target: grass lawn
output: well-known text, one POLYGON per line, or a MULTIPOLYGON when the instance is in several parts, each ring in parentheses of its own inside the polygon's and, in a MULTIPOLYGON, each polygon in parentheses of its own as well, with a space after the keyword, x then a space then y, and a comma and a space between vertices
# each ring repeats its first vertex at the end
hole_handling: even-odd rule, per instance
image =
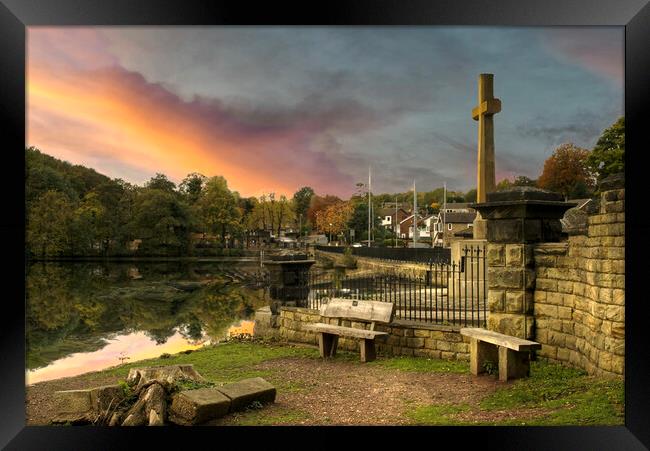
MULTIPOLYGON (((184 353, 120 365, 92 375, 78 377, 90 381, 94 377, 113 378, 117 381, 124 380, 130 368, 136 367, 178 364, 190 364, 211 383, 225 383, 256 376, 264 377, 278 389, 278 400, 271 406, 253 406, 249 410, 230 415, 218 424, 247 425, 319 424, 337 424, 337 409, 326 410, 329 404, 345 407, 354 404, 366 410, 372 408, 367 402, 381 402, 374 415, 390 409, 392 424, 441 425, 623 425, 624 397, 623 380, 588 376, 582 371, 540 361, 531 362, 531 377, 505 383, 497 382, 496 375, 475 377, 470 375, 468 362, 406 357, 379 357, 375 362, 361 364, 357 353, 340 352, 325 365, 319 357, 318 350, 308 346, 255 342, 231 342, 184 353), (355 389, 356 383, 343 384, 356 379, 375 395, 370 399, 355 389), (433 393, 471 390, 472 395, 461 399, 455 392, 442 397, 433 393), (402 391, 397 395, 389 393, 402 383, 402 391), (420 395, 408 399, 419 388, 420 395)), ((355 425, 354 412, 347 422, 355 425)), ((366 419, 358 418, 362 425, 366 419)))

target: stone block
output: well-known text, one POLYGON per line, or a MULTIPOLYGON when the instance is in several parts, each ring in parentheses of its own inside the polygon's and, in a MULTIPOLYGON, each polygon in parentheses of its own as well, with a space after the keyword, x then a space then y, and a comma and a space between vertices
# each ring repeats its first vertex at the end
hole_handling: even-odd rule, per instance
POLYGON ((624 338, 625 336, 625 324, 622 322, 613 322, 611 328, 612 326, 612 336, 616 338, 624 338))
POLYGON ((451 349, 451 343, 450 343, 446 341, 438 341, 436 346, 437 350, 444 351, 450 351, 451 349))
POLYGON ((524 265, 524 244, 507 244, 505 248, 506 260, 506 265, 519 267, 524 265))
POLYGON ((571 320, 572 318, 572 309, 569 307, 558 307, 558 311, 557 309, 559 319, 560 318, 563 319, 571 320))
POLYGON ((442 353, 441 351, 441 359, 450 360, 455 359, 456 356, 454 352, 447 352, 443 351, 442 353))
POLYGON ((404 330, 404 336, 407 337, 414 337, 414 330, 410 328, 408 328, 404 330))
POLYGON ((511 313, 522 313, 524 307, 523 303, 524 297, 524 292, 520 291, 507 291, 505 297, 505 311, 511 313))
POLYGON ((577 349, 576 348, 576 342, 577 340, 575 336, 569 334, 569 335, 566 336, 565 343, 566 348, 573 350, 577 349))
POLYGON ((427 330, 420 329, 416 329, 414 332, 415 337, 420 338, 430 338, 431 336, 431 331, 427 330))
POLYGON ((573 282, 569 281, 564 281, 560 280, 559 282, 558 280, 558 291, 561 293, 573 294, 573 282))
POLYGON ((488 316, 487 329, 508 335, 527 339, 531 339, 534 325, 535 323, 534 317, 520 314, 500 313, 492 313, 488 316))
POLYGON ((53 396, 55 417, 52 421, 55 423, 64 423, 69 422, 73 424, 91 422, 94 415, 92 402, 89 389, 77 390, 55 391, 53 396))
POLYGON ((616 305, 610 305, 606 307, 605 318, 608 320, 614 321, 621 322, 625 320, 625 312, 624 307, 616 305))
POLYGON ((427 349, 436 349, 436 340, 429 338, 425 338, 425 340, 424 347, 427 349))
POLYGON ((558 314, 558 306, 549 304, 540 304, 535 305, 534 309, 536 317, 544 317, 557 318, 558 314))
POLYGON ((503 289, 512 288, 523 288, 523 269, 499 268, 489 268, 489 272, 488 276, 489 280, 489 288, 499 288, 503 289))
POLYGON ((424 338, 408 338, 407 346, 411 348, 420 348, 424 347, 424 338))
POLYGON ((544 278, 537 278, 536 281, 536 290, 541 290, 555 292, 558 288, 557 281, 552 279, 544 278))
POLYGON ((490 312, 503 312, 505 309, 505 290, 491 289, 488 292, 488 308, 490 312))
POLYGON ((243 380, 220 387, 219 391, 224 395, 230 399, 230 412, 244 409, 254 401, 265 403, 275 402, 276 392, 275 387, 261 377, 257 377, 243 380))
POLYGON ((464 340, 462 334, 461 336, 459 332, 444 332, 443 335, 444 340, 451 342, 463 342, 464 340))
POLYGON ((541 267, 539 266, 548 267, 554 267, 556 264, 557 257, 552 255, 536 255, 535 258, 535 262, 536 266, 541 267))
POLYGON ((562 348, 558 348, 556 356, 557 360, 564 361, 568 361, 570 356, 570 351, 567 349, 562 348))
POLYGON ((174 423, 182 425, 194 425, 201 424, 213 419, 226 415, 229 411, 231 403, 230 398, 221 393, 220 389, 214 388, 203 388, 199 389, 182 391, 174 395, 169 412, 169 420, 174 423))
POLYGON ((493 244, 489 243, 487 249, 487 262, 488 266, 505 266, 505 245, 499 244, 493 244))

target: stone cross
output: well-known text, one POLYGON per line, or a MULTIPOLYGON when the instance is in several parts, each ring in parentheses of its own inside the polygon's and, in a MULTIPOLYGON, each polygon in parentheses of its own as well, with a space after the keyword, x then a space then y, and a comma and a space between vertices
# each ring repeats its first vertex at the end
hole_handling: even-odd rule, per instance
POLYGON ((480 74, 478 86, 478 104, 472 111, 472 118, 479 121, 478 142, 477 186, 477 203, 486 202, 486 194, 495 190, 496 185, 495 174, 494 135, 493 115, 501 111, 501 101, 493 97, 493 74, 480 74))

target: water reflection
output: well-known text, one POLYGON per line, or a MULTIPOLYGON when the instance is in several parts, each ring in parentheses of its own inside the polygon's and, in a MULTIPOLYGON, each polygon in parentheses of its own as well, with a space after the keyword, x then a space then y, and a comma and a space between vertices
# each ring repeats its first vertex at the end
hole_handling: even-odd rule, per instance
POLYGON ((255 309, 268 303, 263 290, 249 289, 231 281, 222 271, 222 267, 216 263, 196 263, 167 262, 142 264, 58 263, 35 263, 28 267, 26 284, 27 356, 28 383, 92 371, 119 364, 119 354, 131 361, 198 347, 210 340, 216 341, 226 337, 229 327, 251 316, 255 309))

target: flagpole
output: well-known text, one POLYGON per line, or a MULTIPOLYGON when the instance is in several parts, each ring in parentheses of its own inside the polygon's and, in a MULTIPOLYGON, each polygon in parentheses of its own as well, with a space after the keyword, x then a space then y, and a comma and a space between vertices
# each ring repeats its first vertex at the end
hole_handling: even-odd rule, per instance
POLYGON ((447 231, 446 230, 446 180, 443 185, 443 197, 444 195, 443 202, 443 235, 442 233, 443 241, 443 246, 444 248, 444 242, 445 244, 444 237, 447 231))
POLYGON ((413 188, 414 197, 413 206, 414 204, 413 211, 414 209, 413 218, 413 247, 415 248, 416 246, 415 242, 416 244, 417 237, 416 239, 417 229, 417 201, 416 186, 415 181, 414 179, 413 188))
POLYGON ((368 241, 368 247, 370 247, 371 233, 371 168, 369 165, 368 187, 368 237, 367 235, 368 241))

